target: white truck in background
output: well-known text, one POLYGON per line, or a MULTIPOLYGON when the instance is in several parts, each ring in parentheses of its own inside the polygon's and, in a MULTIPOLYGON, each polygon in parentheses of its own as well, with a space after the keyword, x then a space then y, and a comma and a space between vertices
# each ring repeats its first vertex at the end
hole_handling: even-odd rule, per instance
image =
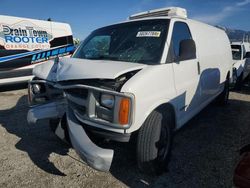
POLYGON ((225 32, 212 26, 196 21, 187 18, 186 9, 171 7, 144 12, 130 16, 127 21, 98 29, 92 32, 73 54, 71 58, 62 58, 54 62, 36 66, 33 71, 35 77, 29 84, 29 99, 31 106, 27 116, 28 122, 33 124, 42 119, 50 119, 57 135, 63 139, 69 140, 79 155, 93 168, 104 171, 109 171, 112 162, 114 151, 97 145, 94 137, 122 142, 129 142, 133 136, 137 139, 137 151, 136 151, 138 166, 144 173, 162 173, 166 168, 172 145, 173 133, 181 127, 210 103, 215 100, 221 104, 226 104, 228 100, 232 66, 232 55, 229 40, 225 32))
POLYGON ((0 15, 0 86, 15 83, 27 81, 32 78, 32 71, 33 67, 37 64, 56 57, 61 56, 68 55, 74 50, 72 33, 70 25, 66 23, 38 20, 26 18, 9 16, 0 15))
POLYGON ((250 48, 250 43, 246 42, 232 42, 231 44, 233 59, 233 81, 235 89, 241 89, 242 84, 243 82, 249 74, 250 72, 250 60, 249 56, 250 48))

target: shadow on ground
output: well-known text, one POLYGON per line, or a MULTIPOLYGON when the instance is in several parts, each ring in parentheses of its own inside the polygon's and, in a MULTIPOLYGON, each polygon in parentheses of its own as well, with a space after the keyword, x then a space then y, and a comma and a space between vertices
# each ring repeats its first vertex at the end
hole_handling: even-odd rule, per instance
POLYGON ((18 101, 15 107, 8 109, 4 110, 0 110, 0 124, 11 134, 13 134, 20 138, 20 141, 14 146, 19 150, 27 152, 30 158, 34 163, 36 165, 43 170, 49 173, 57 175, 65 175, 57 169, 54 164, 49 161, 49 155, 53 152, 62 155, 66 155, 68 151, 68 147, 62 142, 51 132, 47 122, 40 122, 37 126, 32 126, 28 125, 26 118, 28 109, 27 100, 27 96, 22 96, 18 101))

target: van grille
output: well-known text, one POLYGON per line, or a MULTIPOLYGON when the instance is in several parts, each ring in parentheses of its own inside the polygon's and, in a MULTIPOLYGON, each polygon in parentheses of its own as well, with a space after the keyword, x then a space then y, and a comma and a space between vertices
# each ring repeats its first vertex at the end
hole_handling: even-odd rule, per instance
POLYGON ((86 99, 88 95, 88 90, 86 89, 78 88, 75 88, 71 89, 67 89, 65 92, 76 97, 80 97, 86 99))
POLYGON ((88 91, 87 89, 77 88, 71 88, 73 89, 69 89, 65 90, 66 95, 68 103, 68 104, 74 111, 83 116, 86 114, 86 110, 88 95, 88 91))

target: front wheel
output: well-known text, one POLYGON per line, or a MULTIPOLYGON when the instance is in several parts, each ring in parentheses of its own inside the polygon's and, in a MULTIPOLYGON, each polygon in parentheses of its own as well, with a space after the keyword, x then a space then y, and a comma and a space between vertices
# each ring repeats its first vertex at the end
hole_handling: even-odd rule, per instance
POLYGON ((146 120, 143 125, 139 131, 138 135, 137 148, 137 158, 138 166, 141 171, 145 173, 157 175, 162 173, 167 169, 167 165, 170 154, 172 139, 172 133, 170 123, 170 118, 164 117, 162 113, 157 111, 153 111, 146 120))
POLYGON ((61 119, 57 118, 59 119, 51 119, 49 122, 50 129, 61 139, 66 142, 70 144, 71 143, 70 140, 68 130, 66 115, 64 115, 61 119))

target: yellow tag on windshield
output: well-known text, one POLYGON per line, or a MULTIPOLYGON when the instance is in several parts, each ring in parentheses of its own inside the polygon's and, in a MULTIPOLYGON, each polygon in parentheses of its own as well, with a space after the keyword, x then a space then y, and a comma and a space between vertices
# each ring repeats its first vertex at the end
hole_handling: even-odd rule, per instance
POLYGON ((136 36, 137 37, 160 37, 161 33, 161 31, 139 31, 136 36))

